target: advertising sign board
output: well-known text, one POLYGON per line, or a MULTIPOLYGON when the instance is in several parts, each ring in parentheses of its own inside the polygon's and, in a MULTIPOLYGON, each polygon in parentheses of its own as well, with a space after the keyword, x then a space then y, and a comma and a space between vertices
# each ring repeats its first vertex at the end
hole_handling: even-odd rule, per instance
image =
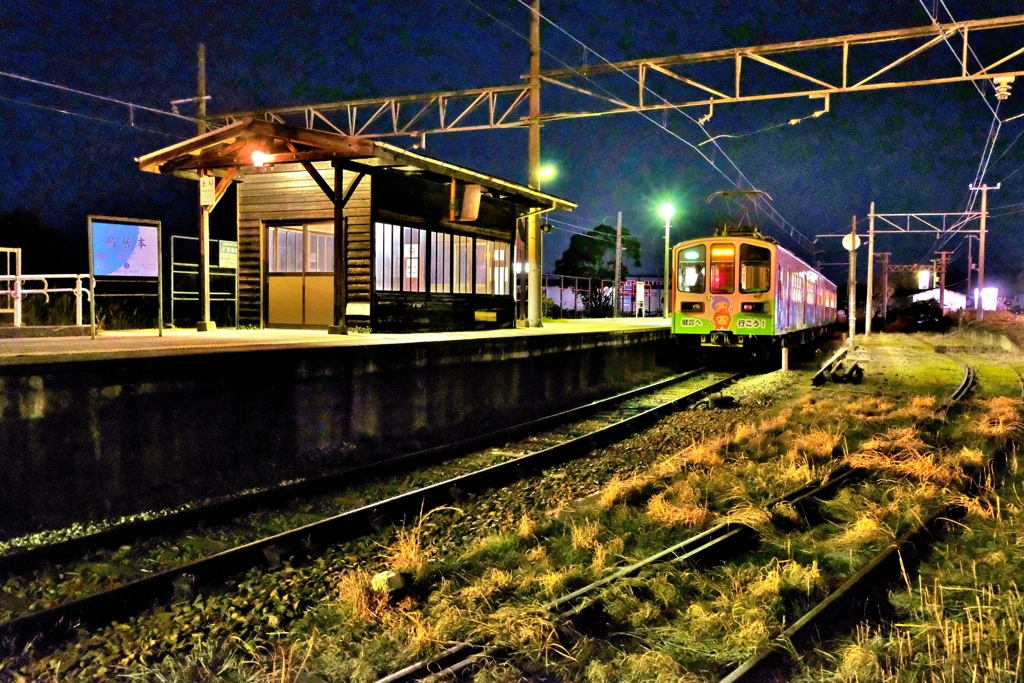
POLYGON ((238 268, 238 243, 234 241, 219 240, 219 255, 218 266, 224 268, 238 268))

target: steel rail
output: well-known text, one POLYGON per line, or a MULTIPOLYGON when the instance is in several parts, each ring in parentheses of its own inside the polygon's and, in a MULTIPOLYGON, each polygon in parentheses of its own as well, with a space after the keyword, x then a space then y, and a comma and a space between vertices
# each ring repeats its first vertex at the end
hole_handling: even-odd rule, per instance
POLYGON ((186 582, 192 590, 223 585, 228 580, 254 568, 275 567, 283 560, 311 558, 327 547, 373 534, 390 524, 399 524, 407 517, 457 502, 468 495, 499 486, 507 486, 546 469, 584 456, 595 449, 614 443, 654 424, 663 417, 724 388, 747 373, 739 372, 695 391, 588 434, 548 448, 409 492, 215 554, 206 558, 42 611, 26 614, 0 625, 0 643, 17 652, 32 642, 42 650, 65 642, 79 628, 95 628, 117 620, 125 620, 156 605, 170 602, 181 582, 186 582))
MULTIPOLYGON (((864 620, 882 621, 891 620, 892 610, 888 597, 888 588, 902 576, 907 582, 942 534, 953 528, 968 512, 963 502, 946 505, 897 539, 839 587, 776 638, 769 646, 760 650, 725 677, 719 683, 747 683, 788 680, 797 669, 796 653, 851 628, 864 620)), ((989 471, 1000 471, 1004 469, 1010 451, 1015 445, 1007 440, 994 454, 988 467, 974 474, 967 482, 964 492, 969 495, 977 495, 989 471)), ((965 377, 946 403, 947 408, 965 397, 973 387, 976 377, 975 369, 965 364, 965 377)))
POLYGON ((369 464, 241 495, 152 518, 117 525, 95 533, 54 543, 0 555, 0 577, 31 571, 44 565, 74 560, 96 550, 111 549, 152 537, 180 532, 200 524, 218 524, 255 510, 275 507, 300 497, 320 494, 414 467, 433 464, 546 428, 570 422, 623 401, 660 390, 706 372, 703 367, 567 410, 455 442, 389 458, 369 464))

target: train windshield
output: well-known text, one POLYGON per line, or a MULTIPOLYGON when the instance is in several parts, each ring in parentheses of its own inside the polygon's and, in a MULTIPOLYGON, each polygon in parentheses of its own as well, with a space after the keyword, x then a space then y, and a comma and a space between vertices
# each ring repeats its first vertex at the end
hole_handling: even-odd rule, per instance
POLYGON ((679 291, 690 293, 705 293, 706 245, 694 245, 683 249, 679 252, 677 272, 677 287, 679 291))
POLYGON ((735 246, 731 244, 713 244, 711 248, 710 271, 710 292, 714 294, 733 294, 735 283, 735 246))
POLYGON ((741 244, 740 249, 740 293, 753 293, 766 292, 770 289, 771 257, 770 249, 749 244, 741 244))

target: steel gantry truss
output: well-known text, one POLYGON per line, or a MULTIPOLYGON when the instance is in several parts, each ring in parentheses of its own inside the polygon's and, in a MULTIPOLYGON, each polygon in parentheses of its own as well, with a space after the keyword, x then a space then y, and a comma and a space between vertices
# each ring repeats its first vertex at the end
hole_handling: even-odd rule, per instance
MULTIPOLYGON (((978 36, 1024 26, 1024 15, 1005 17, 714 51, 541 71, 540 80, 570 97, 557 99, 558 110, 540 114, 541 123, 614 114, 790 98, 825 98, 835 94, 974 81, 1005 80, 1024 75, 1024 35, 1017 34, 993 47, 978 36), (927 61, 932 49, 945 42, 959 47, 959 63, 943 66, 948 62, 927 61), (988 65, 970 69, 969 54, 985 55, 988 65), (592 108, 595 98, 605 106, 592 108), (585 106, 574 96, 586 97, 585 106), (613 85, 608 76, 619 76, 613 85)), ((207 120, 212 128, 249 116, 366 137, 411 136, 449 132, 525 127, 530 123, 527 110, 530 87, 526 84, 363 99, 221 114, 207 120)))

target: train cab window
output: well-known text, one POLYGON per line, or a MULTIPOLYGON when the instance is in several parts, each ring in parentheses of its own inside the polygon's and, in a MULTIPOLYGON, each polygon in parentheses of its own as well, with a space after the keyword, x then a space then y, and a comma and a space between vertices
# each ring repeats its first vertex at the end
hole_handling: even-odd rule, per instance
POLYGON ((695 245, 683 249, 679 252, 677 272, 677 289, 682 292, 703 294, 705 290, 706 250, 706 245, 695 245))
POLYGON ((710 292, 714 294, 732 294, 735 287, 735 246, 731 244, 713 244, 711 248, 710 271, 710 292))
POLYGON ((749 244, 740 244, 740 293, 756 293, 769 291, 771 283, 771 253, 770 249, 749 244))

